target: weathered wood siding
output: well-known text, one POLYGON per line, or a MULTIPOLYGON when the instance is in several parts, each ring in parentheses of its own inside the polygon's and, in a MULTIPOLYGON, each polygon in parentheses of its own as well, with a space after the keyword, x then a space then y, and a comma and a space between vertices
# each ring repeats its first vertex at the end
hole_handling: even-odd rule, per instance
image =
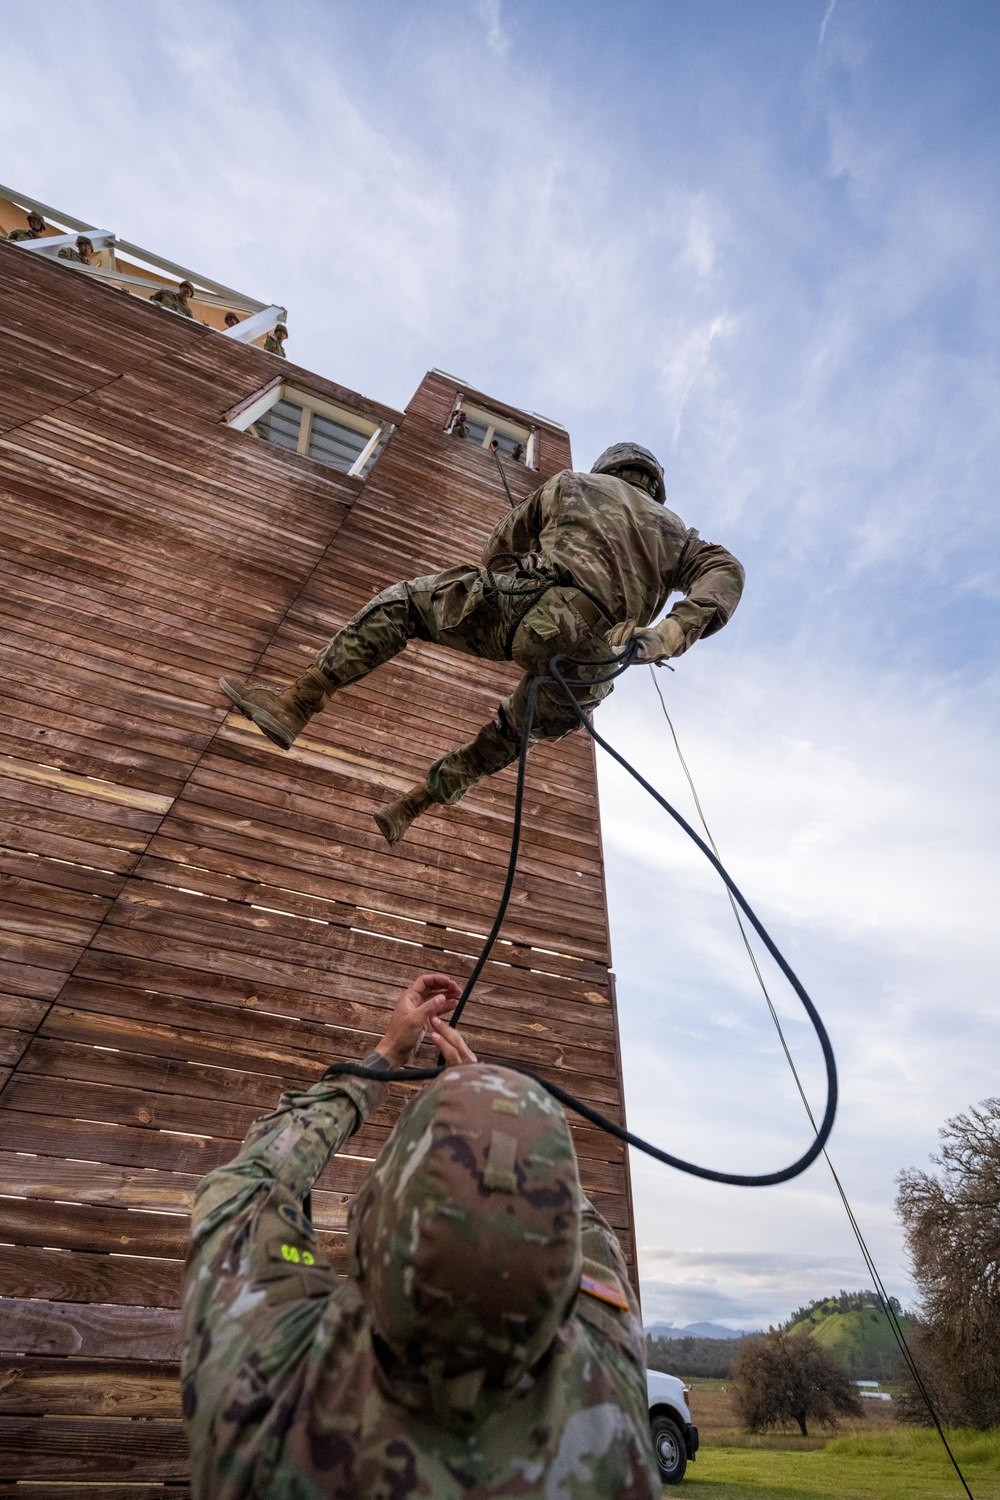
MULTIPOLYGON (((445 437, 456 381, 430 374, 402 414, 9 246, 0 245, 3 509, 0 623, 0 1195, 0 1496, 16 1479, 52 1482, 31 1492, 152 1495, 187 1472, 177 1404, 178 1303, 188 1204, 199 1175, 232 1155, 250 1121, 273 1105, 282 1087, 316 1080, 330 1061, 370 1051, 401 985, 424 968, 466 974, 498 901, 509 845, 514 773, 481 784, 458 807, 421 819, 399 849, 388 851, 370 815, 448 748, 469 738, 516 679, 516 670, 421 645, 339 696, 288 755, 225 710, 215 680, 224 671, 281 682, 298 673, 332 631, 386 583, 476 556, 506 504, 490 454, 445 437), (396 428, 366 484, 232 430, 222 415, 281 374, 396 428)), ((467 1014, 466 1034, 482 1058, 532 1063, 619 1119, 622 1097, 591 744, 577 736, 532 753, 522 860, 503 940, 467 1014)), ((329 1167, 313 1199, 316 1222, 336 1257, 350 1197, 395 1120, 397 1096, 329 1167)), ((575 1128, 584 1182, 633 1255, 627 1161, 607 1136, 575 1128)), ((570 464, 567 435, 544 422, 538 430, 541 477, 570 464)), ((508 465, 518 495, 539 477, 508 465)))

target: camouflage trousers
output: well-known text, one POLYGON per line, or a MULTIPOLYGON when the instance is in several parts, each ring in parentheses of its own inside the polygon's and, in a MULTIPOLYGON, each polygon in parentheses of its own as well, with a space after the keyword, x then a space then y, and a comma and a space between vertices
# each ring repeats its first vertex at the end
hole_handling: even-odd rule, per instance
MULTIPOLYGON (((443 572, 392 585, 370 601, 319 653, 316 662, 335 689, 355 681, 401 652, 410 638, 424 640, 490 661, 514 660, 526 673, 513 693, 500 703, 496 719, 484 726, 470 743, 433 763, 426 777, 427 788, 436 801, 454 804, 478 780, 511 764, 518 756, 532 678, 545 674, 550 657, 563 652, 584 664, 570 668, 567 675, 586 683, 573 691, 583 710, 592 710, 612 689, 612 683, 592 681, 606 673, 613 654, 603 637, 613 624, 588 597, 573 587, 549 586, 535 575, 495 576, 495 583, 479 568, 458 566, 443 572)), ((578 727, 579 722, 559 685, 550 681, 539 686, 530 740, 557 740, 578 727)))

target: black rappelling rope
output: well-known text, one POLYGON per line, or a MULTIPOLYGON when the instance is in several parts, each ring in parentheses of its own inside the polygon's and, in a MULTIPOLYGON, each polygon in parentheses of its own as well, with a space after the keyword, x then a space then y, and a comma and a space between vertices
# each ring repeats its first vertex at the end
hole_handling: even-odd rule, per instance
POLYGON ((490 450, 493 454, 500 477, 508 500, 512 509, 516 509, 518 503, 514 499, 509 488, 499 457, 499 445, 495 438, 490 445, 490 450))
MULTIPOLYGON (((538 690, 547 680, 559 684, 584 728, 678 823, 710 861, 792 987, 807 1012, 821 1046, 826 1070, 827 1098, 825 1111, 814 1141, 793 1164, 774 1173, 750 1175, 721 1172, 679 1159, 631 1133, 550 1081, 517 1063, 504 1064, 538 1082, 559 1102, 615 1138, 680 1171, 710 1181, 748 1187, 769 1186, 790 1180, 804 1171, 822 1151, 831 1133, 837 1106, 837 1074, 833 1050, 821 1018, 807 992, 727 872, 722 863, 677 810, 616 751, 595 730, 571 689, 611 681, 626 670, 636 654, 633 642, 611 660, 615 668, 605 676, 584 680, 565 679, 558 664, 591 665, 560 654, 549 661, 549 675, 535 677, 530 686, 520 746, 511 848, 505 884, 494 923, 450 1021, 456 1025, 489 956, 505 916, 515 876, 522 821, 525 769, 538 690)), ((352 1076, 384 1082, 422 1082, 438 1077, 444 1068, 378 1070, 350 1062, 329 1067, 325 1077, 352 1076)))

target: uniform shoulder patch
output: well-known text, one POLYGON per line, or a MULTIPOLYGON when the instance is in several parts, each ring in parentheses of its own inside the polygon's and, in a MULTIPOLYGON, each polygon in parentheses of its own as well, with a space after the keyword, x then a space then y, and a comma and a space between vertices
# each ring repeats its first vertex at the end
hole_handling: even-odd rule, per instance
POLYGON ((613 1282, 602 1280, 585 1271, 580 1275, 580 1290, 592 1297, 626 1312, 630 1310, 628 1300, 617 1281, 613 1282))

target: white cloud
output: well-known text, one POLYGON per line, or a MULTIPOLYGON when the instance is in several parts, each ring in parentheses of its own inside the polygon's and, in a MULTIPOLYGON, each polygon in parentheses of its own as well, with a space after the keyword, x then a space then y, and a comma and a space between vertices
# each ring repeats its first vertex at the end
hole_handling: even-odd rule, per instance
POLYGON ((825 40, 827 30, 836 8, 837 0, 829 0, 828 4, 822 19, 819 32, 819 45, 822 46, 825 40))
POLYGON ((491 51, 501 56, 505 55, 511 48, 511 38, 503 23, 500 0, 474 0, 474 11, 485 27, 487 45, 491 51))
POLYGON ((843 1286, 857 1287, 857 1267, 849 1255, 767 1252, 718 1252, 706 1247, 686 1252, 641 1246, 640 1255, 643 1265, 643 1317, 646 1325, 660 1318, 682 1325, 691 1321, 724 1319, 733 1327, 748 1331, 774 1322, 774 1306, 786 1306, 788 1313, 813 1299, 816 1286, 838 1290, 843 1286))
POLYGON ((707 195, 699 194, 691 205, 686 240, 681 257, 681 264, 691 266, 700 278, 707 278, 715 268, 718 252, 718 238, 719 232, 717 224, 719 213, 717 206, 710 207, 707 195))
MULTIPOLYGON (((910 1290, 892 1205, 897 1171, 925 1160, 941 1120, 991 1091, 995 1050, 995 1005, 998 805, 991 778, 993 725, 960 686, 915 698, 906 685, 843 672, 810 674, 807 662, 776 663, 720 641, 686 658, 664 689, 708 819, 728 868, 811 993, 832 1034, 841 1073, 842 1103, 831 1150, 885 1276, 904 1301, 910 1290)), ((719 882, 702 856, 618 769, 602 759, 602 810, 631 1128, 688 1159, 729 1170, 764 1172, 793 1159, 805 1146, 809 1131, 719 882)), ((697 1305, 705 1316, 780 1318, 794 1304, 841 1284, 865 1285, 865 1272, 822 1162, 794 1187, 750 1194, 688 1182, 637 1156, 634 1165, 639 1242, 672 1244, 696 1269, 667 1277, 640 1254, 651 1311, 683 1323, 697 1305), (802 1273, 751 1286, 719 1269, 726 1255, 767 1257, 768 1219, 780 1224, 802 1273), (828 1245, 835 1259, 821 1272, 808 1260, 816 1243, 828 1245), (704 1244, 727 1247, 709 1276, 704 1244)), ((602 710, 601 728, 693 823, 696 816, 651 684, 637 672, 602 710)), ((816 1046, 792 993, 768 959, 762 959, 769 986, 817 1113, 824 1085, 816 1046)))
POLYGON ((701 325, 692 328, 673 345, 662 360, 660 385, 668 406, 674 413, 672 441, 675 447, 680 437, 684 410, 689 398, 697 385, 707 387, 713 384, 711 365, 713 345, 731 329, 732 323, 723 312, 701 325))
MULTIPOLYGON (((707 644, 680 664, 676 676, 660 675, 707 802, 717 809, 718 837, 741 882, 752 880, 773 913, 826 930, 835 939, 871 936, 932 944, 972 942, 989 931, 989 915, 1000 897, 990 835, 997 825, 997 798, 987 779, 994 729, 987 716, 977 724, 974 706, 960 689, 913 695, 912 688, 853 672, 748 652, 725 655, 707 644), (977 832, 957 842, 954 829, 972 823, 977 832)), ((651 826, 647 808, 619 771, 608 768, 603 801, 610 837, 630 857, 682 877, 702 889, 714 889, 715 876, 703 858, 670 833, 666 818, 651 826)), ((615 702, 616 729, 636 761, 665 775, 690 805, 652 687, 648 682, 630 684, 629 698, 615 702)))

